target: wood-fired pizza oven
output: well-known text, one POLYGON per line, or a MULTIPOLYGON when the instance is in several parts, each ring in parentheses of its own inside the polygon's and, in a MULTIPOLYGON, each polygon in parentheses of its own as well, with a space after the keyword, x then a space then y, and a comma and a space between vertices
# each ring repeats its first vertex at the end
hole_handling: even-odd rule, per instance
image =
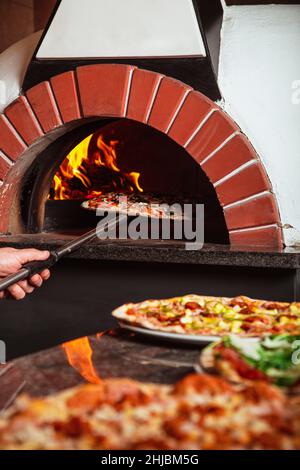
POLYGON ((0 201, 1 218, 0 229, 2 233, 20 234, 69 229, 84 229, 94 224, 94 217, 76 209, 78 196, 69 195, 66 201, 52 201, 49 192, 55 172, 71 150, 91 134, 103 137, 105 143, 117 142, 117 157, 122 171, 138 172, 144 190, 161 194, 173 194, 179 200, 188 197, 204 204, 205 224, 205 242, 238 245, 282 246, 282 236, 276 199, 262 162, 249 141, 237 125, 215 101, 220 97, 206 37, 200 17, 197 2, 193 2, 194 11, 185 12, 197 19, 203 51, 196 56, 170 57, 140 58, 106 58, 96 59, 76 57, 76 43, 72 57, 57 57, 57 47, 52 50, 53 59, 49 59, 49 47, 58 33, 57 28, 68 9, 69 0, 58 2, 58 7, 28 68, 21 95, 4 110, 0 117, 1 184, 0 201))
MULTIPOLYGON (((6 304, 5 313, 12 323, 24 319, 19 343, 14 331, 14 350, 12 356, 53 345, 63 341, 112 326, 111 310, 124 302, 194 293, 230 296, 243 294, 258 298, 289 300, 299 298, 299 261, 296 254, 286 252, 283 247, 282 227, 276 197, 261 159, 243 131, 222 108, 222 96, 217 83, 218 49, 222 16, 220 1, 176 0, 154 2, 137 0, 119 1, 86 0, 83 12, 82 1, 60 0, 29 64, 18 97, 7 105, 0 116, 0 228, 2 245, 33 246, 50 249, 95 226, 98 221, 94 214, 80 208, 86 191, 77 181, 69 179, 67 189, 56 176, 69 157, 80 149, 80 158, 88 157, 89 162, 84 171, 78 161, 73 167, 91 190, 115 187, 115 174, 107 164, 97 173, 92 161, 102 145, 113 151, 120 174, 135 174, 134 192, 140 187, 147 193, 175 196, 178 202, 188 199, 204 204, 205 244, 203 250, 187 251, 182 243, 154 241, 96 241, 54 267, 52 279, 40 292, 21 304, 16 314, 13 306, 6 304), (28 328, 28 340, 23 338, 28 328)), ((10 339, 11 330, 2 333, 10 339)))

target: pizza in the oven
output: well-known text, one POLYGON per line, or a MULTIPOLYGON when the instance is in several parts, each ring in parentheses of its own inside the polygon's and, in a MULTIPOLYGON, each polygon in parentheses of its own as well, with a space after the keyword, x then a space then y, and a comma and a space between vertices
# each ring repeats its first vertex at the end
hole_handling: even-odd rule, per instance
POLYGON ((300 449, 300 397, 287 397, 277 388, 263 382, 255 382, 251 384, 235 386, 220 378, 207 375, 190 375, 173 386, 140 383, 126 379, 108 379, 97 385, 82 385, 45 398, 31 398, 27 396, 20 396, 15 403, 0 420, 0 448, 6 450, 122 450, 153 449, 157 450, 190 449, 300 449))
POLYGON ((138 303, 128 303, 114 310, 112 315, 121 321, 145 328, 188 335, 222 336, 232 333, 247 337, 259 337, 269 334, 281 334, 288 333, 293 335, 300 334, 300 303, 275 302, 260 300, 256 300, 243 296, 233 298, 200 296, 192 294, 174 298, 155 300, 148 300, 138 303))
POLYGON ((250 341, 246 338, 241 338, 235 335, 227 336, 215 343, 210 345, 203 350, 200 357, 200 363, 205 370, 213 371, 233 382, 244 382, 250 380, 258 380, 263 381, 287 388, 294 393, 300 389, 300 336, 285 335, 268 336, 258 341, 250 341))
POLYGON ((82 203, 83 208, 96 211, 95 210, 99 209, 103 211, 112 212, 124 213, 130 216, 142 216, 161 219, 182 220, 188 216, 184 212, 181 204, 176 203, 174 196, 160 196, 149 193, 125 193, 111 192, 100 194, 96 197, 87 200, 82 203))

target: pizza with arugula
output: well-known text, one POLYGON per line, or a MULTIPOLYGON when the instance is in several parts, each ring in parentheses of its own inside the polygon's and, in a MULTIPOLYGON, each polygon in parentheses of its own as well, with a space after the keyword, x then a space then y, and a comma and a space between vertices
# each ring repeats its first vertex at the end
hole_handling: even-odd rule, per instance
POLYGON ((283 335, 268 336, 256 342, 250 341, 246 338, 242 339, 235 335, 228 336, 224 337, 219 341, 207 347, 202 351, 200 361, 202 366, 207 370, 213 371, 230 380, 236 382, 242 382, 250 380, 259 380, 285 387, 293 391, 300 390, 300 336, 283 335))

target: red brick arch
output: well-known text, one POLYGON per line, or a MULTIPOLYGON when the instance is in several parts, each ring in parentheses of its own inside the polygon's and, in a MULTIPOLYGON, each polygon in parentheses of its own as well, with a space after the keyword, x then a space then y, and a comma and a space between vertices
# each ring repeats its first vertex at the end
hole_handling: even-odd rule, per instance
POLYGON ((1 182, 0 203, 1 231, 7 231, 9 226, 12 181, 11 172, 20 175, 28 154, 43 139, 51 140, 54 131, 72 122, 91 117, 118 117, 129 118, 149 125, 166 134, 187 150, 190 155, 200 164, 214 186, 224 212, 231 243, 235 245, 256 244, 270 246, 282 246, 282 233, 277 203, 269 180, 261 161, 250 143, 232 119, 211 100, 183 83, 156 73, 136 68, 128 65, 112 64, 81 66, 77 70, 63 73, 35 86, 8 106, 0 117, 0 176, 1 182))

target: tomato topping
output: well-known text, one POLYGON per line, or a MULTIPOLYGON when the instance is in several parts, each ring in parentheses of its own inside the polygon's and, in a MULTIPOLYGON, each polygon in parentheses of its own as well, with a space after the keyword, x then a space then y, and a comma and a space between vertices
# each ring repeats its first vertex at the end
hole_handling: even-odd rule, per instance
POLYGON ((225 394, 230 394, 233 392, 233 388, 231 384, 223 379, 219 377, 210 375, 202 374, 194 374, 186 376, 175 385, 172 394, 177 395, 177 394, 181 395, 183 394, 187 396, 190 393, 201 393, 209 391, 210 395, 225 394))
POLYGON ((127 315, 136 315, 136 312, 134 308, 129 308, 126 312, 127 315))
POLYGON ((246 378, 250 380, 268 380, 267 376, 262 372, 249 364, 242 358, 238 352, 229 348, 225 347, 220 351, 221 357, 231 363, 236 371, 241 377, 246 378))
POLYGON ((64 434, 73 438, 77 438, 84 434, 88 434, 91 431, 89 423, 82 420, 81 416, 75 417, 77 416, 73 416, 66 422, 60 421, 54 422, 54 428, 57 432, 61 432, 64 434))
POLYGON ((264 333, 271 332, 270 330, 272 330, 272 326, 270 325, 266 325, 263 323, 262 322, 258 323, 252 323, 244 322, 241 326, 242 329, 247 332, 254 334, 264 333))
POLYGON ((253 327, 254 326, 250 323, 244 322, 241 326, 241 327, 244 331, 248 331, 252 329, 253 327))
POLYGON ((192 310, 204 310, 202 306, 196 302, 190 301, 185 304, 185 308, 192 310))
POLYGON ((236 305, 240 307, 247 307, 249 303, 249 302, 246 301, 245 298, 241 297, 236 297, 232 299, 231 300, 229 303, 230 306, 236 306, 236 305))
POLYGON ((270 324, 272 320, 271 319, 271 318, 259 316, 257 315, 252 315, 254 316, 249 316, 245 321, 248 323, 260 322, 266 324, 270 324))
POLYGON ((286 308, 286 306, 281 304, 277 302, 272 302, 268 301, 261 304, 262 308, 269 310, 276 310, 274 309, 281 310, 285 310, 286 308))
POLYGON ((243 314, 247 315, 245 314, 249 314, 253 313, 251 306, 245 306, 240 309, 239 313, 243 314))

